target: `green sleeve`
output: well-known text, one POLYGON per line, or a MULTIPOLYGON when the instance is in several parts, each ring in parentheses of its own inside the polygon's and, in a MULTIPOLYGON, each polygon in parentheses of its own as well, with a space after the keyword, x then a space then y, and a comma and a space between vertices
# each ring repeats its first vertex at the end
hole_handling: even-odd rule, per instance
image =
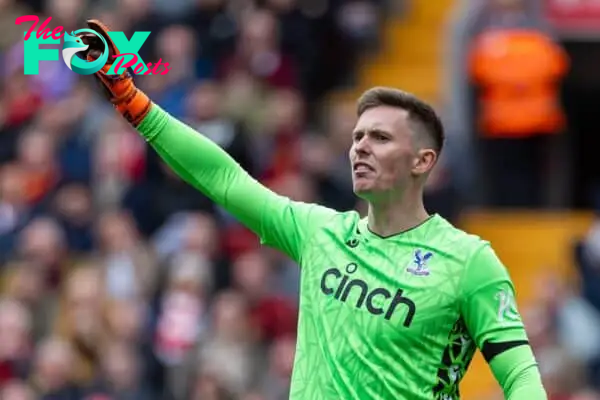
POLYGON ((543 387, 541 376, 530 346, 519 346, 506 351, 498 355, 491 361, 490 366, 494 375, 503 389, 506 400, 547 400, 547 395, 543 387))
POLYGON ((514 399, 540 400, 547 398, 542 385, 537 363, 530 347, 525 329, 516 303, 514 286, 506 269, 490 246, 486 244, 471 257, 462 280, 461 313, 469 332, 491 368, 497 380, 502 387, 507 399, 514 399))
POLYGON ((149 113, 137 129, 166 163, 183 179, 232 214, 236 219, 258 235, 262 243, 281 250, 293 259, 299 261, 306 241, 316 229, 337 213, 333 210, 317 205, 296 202, 273 192, 255 180, 232 158, 216 144, 166 112, 154 104, 149 113))

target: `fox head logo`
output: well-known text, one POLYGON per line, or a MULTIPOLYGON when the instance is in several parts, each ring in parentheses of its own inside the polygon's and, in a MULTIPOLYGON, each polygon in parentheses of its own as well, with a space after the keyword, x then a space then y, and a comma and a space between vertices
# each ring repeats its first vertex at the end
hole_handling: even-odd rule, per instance
POLYGON ((65 63, 72 71, 84 75, 90 75, 100 70, 107 62, 109 53, 106 41, 103 37, 96 32, 90 29, 81 29, 70 33, 72 34, 65 33, 62 51, 62 56, 65 63), (89 45, 84 44, 81 38, 76 35, 83 32, 95 34, 104 44, 105 49, 100 57, 91 62, 85 60, 75 55, 88 49, 89 45))

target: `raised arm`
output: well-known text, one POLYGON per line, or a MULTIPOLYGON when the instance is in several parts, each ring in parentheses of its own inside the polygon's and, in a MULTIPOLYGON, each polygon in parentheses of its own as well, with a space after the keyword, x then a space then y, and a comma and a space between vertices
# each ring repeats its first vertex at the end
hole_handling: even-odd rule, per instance
POLYGON ((462 314, 469 332, 491 368, 493 373, 503 390, 506 400, 546 400, 547 396, 543 387, 537 363, 529 343, 523 323, 516 304, 513 284, 506 269, 490 247, 486 245, 471 258, 462 282, 463 293, 462 298, 462 314))
MULTIPOLYGON (((102 35, 109 47, 111 53, 105 66, 95 74, 105 89, 116 110, 124 116, 143 136, 171 168, 183 179, 224 208, 260 237, 262 243, 280 249, 295 260, 299 260, 306 241, 316 229, 336 215, 336 212, 322 206, 297 202, 276 194, 252 178, 238 163, 216 144, 203 135, 170 115, 155 104, 142 92, 135 87, 131 75, 126 71, 118 75, 107 75, 111 65, 112 55, 119 54, 118 50, 107 34, 108 29, 98 21, 90 20, 87 26, 102 35)), ((93 35, 82 35, 83 40, 90 46, 87 53, 88 60, 98 59, 99 40, 93 35)))
POLYGON ((276 194, 255 180, 244 170, 228 154, 212 141, 170 115, 156 105, 152 105, 148 114, 137 128, 162 158, 178 175, 224 208, 261 238, 262 243, 278 248, 297 260, 301 253, 303 244, 311 232, 334 215, 334 211, 318 205, 295 202, 287 198, 276 194))

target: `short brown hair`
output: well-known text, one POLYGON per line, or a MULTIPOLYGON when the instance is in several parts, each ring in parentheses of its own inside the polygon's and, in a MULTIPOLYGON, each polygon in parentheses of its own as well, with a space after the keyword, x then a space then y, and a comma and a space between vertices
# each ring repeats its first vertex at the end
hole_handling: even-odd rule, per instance
POLYGON ((401 90, 387 87, 375 87, 368 90, 362 94, 358 101, 357 108, 357 113, 359 117, 366 111, 372 108, 383 106, 388 106, 400 108, 408 112, 408 117, 411 122, 416 125, 418 130, 423 130, 433 141, 436 152, 441 154, 445 139, 444 129, 440 118, 435 111, 432 106, 421 100, 414 95, 401 90))

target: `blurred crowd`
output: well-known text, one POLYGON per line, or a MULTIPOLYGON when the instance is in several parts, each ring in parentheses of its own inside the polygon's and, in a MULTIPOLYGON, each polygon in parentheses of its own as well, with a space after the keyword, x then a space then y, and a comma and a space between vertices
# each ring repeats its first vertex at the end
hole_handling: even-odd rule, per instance
MULTIPOLYGON (((339 210, 365 209, 352 195, 347 150, 355 118, 354 103, 327 101, 333 89, 354 85, 358 60, 377 51, 386 15, 402 13, 408 1, 360 0, 97 0, 0 0, 0 313, 0 400, 147 400, 212 399, 286 400, 294 354, 299 276, 297 266, 279 252, 260 247, 257 238, 171 171, 131 127, 101 98, 92 78, 71 73, 63 62, 41 61, 39 75, 23 75, 23 32, 30 26, 14 26, 15 18, 24 15, 52 16, 49 27, 64 26, 67 32, 85 27, 85 18, 94 17, 128 36, 137 31, 152 31, 139 53, 145 62, 168 62, 171 69, 167 75, 136 76, 136 83, 159 105, 220 145, 250 173, 273 190, 297 200, 320 203, 339 210)), ((576 255, 587 285, 582 295, 570 297, 556 284, 544 284, 545 306, 530 313, 532 336, 549 380, 567 369, 566 360, 574 358, 573 379, 553 389, 553 400, 577 399, 570 394, 590 382, 600 386, 600 323, 592 323, 600 309, 600 277, 595 266, 600 265, 600 237, 598 228, 578 245, 576 255)), ((460 208, 456 188, 464 187, 448 173, 462 153, 450 144, 450 155, 431 180, 426 199, 430 209, 454 221, 460 208)), ((516 178, 528 188, 534 178, 518 175, 523 164, 507 171, 500 156, 489 160, 501 193, 516 178)), ((476 75, 485 87, 493 75, 483 41, 476 75)), ((531 161, 516 139, 498 151, 498 142, 490 141, 491 154, 513 150, 517 161, 531 161)), ((460 144, 457 132, 469 130, 453 123, 464 109, 449 114, 449 134, 460 144)), ((491 194, 497 206, 532 200, 519 190, 525 197, 505 199, 491 194)), ((461 88, 453 88, 454 104, 461 104, 461 88)), ((559 118, 549 131, 561 129, 559 118)))
MULTIPOLYGON (((466 0, 457 2, 448 41, 447 83, 445 113, 455 181, 461 192, 476 203, 499 209, 569 209, 573 204, 575 181, 581 180, 573 170, 582 175, 585 164, 574 160, 585 151, 574 149, 573 144, 578 136, 595 133, 595 126, 588 127, 568 115, 563 86, 572 69, 581 72, 583 67, 574 64, 559 37, 543 16, 543 2, 520 0, 492 0, 479 2, 466 0)), ((600 400, 600 169, 592 165, 589 185, 584 188, 585 204, 597 214, 587 234, 571 243, 556 243, 566 248, 576 268, 572 282, 556 276, 542 265, 532 285, 538 300, 521 306, 530 340, 540 366, 550 400, 600 400)), ((515 270, 523 266, 511 265, 515 270)))
POLYGON ((39 75, 23 75, 23 33, 29 26, 15 26, 15 18, 24 15, 52 16, 49 27, 64 26, 67 32, 85 27, 85 18, 94 17, 129 36, 136 31, 152 31, 139 53, 145 62, 170 62, 168 75, 136 76, 136 82, 157 103, 219 144, 261 182, 298 200, 323 202, 342 210, 356 207, 349 182, 345 149, 355 110, 347 104, 325 111, 314 106, 334 88, 351 83, 359 55, 376 48, 385 3, 373 0, 323 2, 187 0, 126 0, 113 2, 76 0, 18 1, 4 0, 0 2, 0 56, 2 79, 0 94, 0 255, 1 259, 0 338, 0 399, 5 400, 58 400, 93 399, 132 400, 173 399, 286 399, 295 349, 298 290, 298 268, 277 252, 259 247, 256 237, 170 171, 132 128, 101 98, 92 78, 71 73, 63 62, 41 61, 39 75), (302 151, 306 145, 318 151, 302 151))
POLYGON ((538 362, 549 400, 600 400, 600 236, 600 222, 595 222, 588 234, 574 244, 573 261, 577 268, 575 281, 566 281, 550 273, 540 274, 533 283, 537 295, 537 300, 520 308, 528 333, 530 342, 538 362))

